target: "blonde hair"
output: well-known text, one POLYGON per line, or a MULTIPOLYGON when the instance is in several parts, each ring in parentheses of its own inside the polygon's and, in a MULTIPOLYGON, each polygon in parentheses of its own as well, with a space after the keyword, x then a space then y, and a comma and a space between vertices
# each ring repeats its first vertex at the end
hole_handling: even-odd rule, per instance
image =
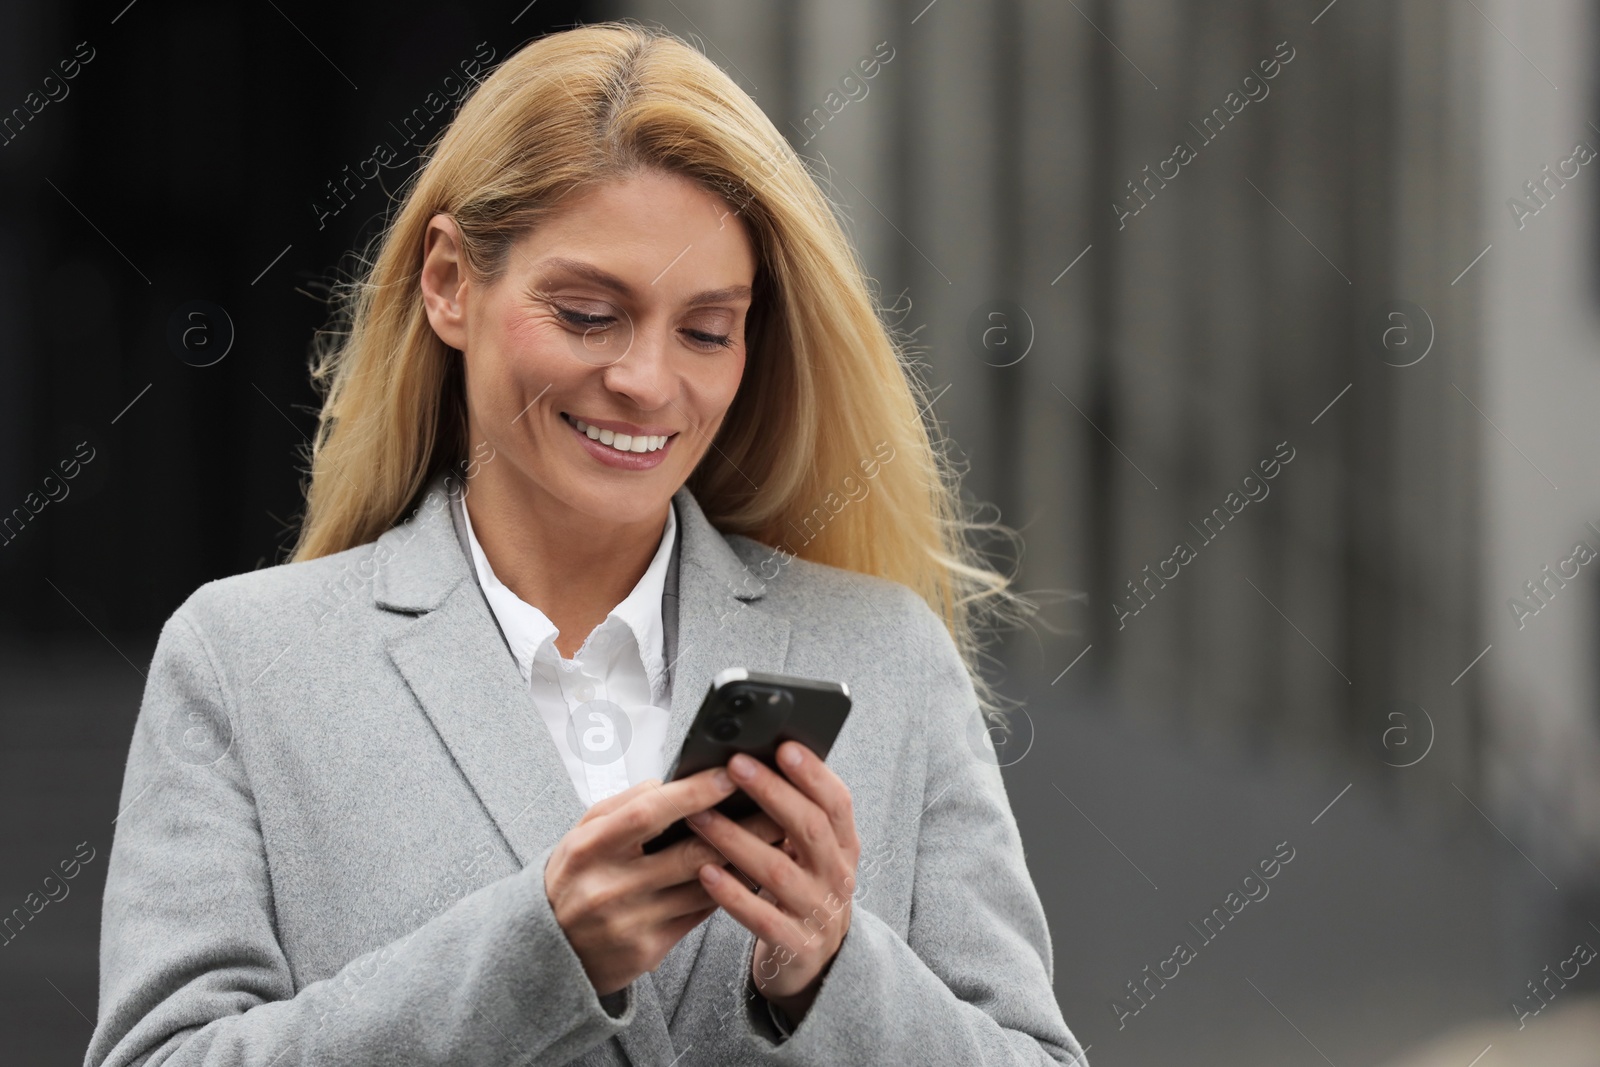
POLYGON ((747 225, 759 262, 746 335, 749 355, 743 380, 714 443, 687 483, 712 524, 814 561, 899 582, 919 593, 948 627, 986 711, 998 704, 978 669, 978 609, 1031 608, 966 540, 970 529, 1007 530, 966 516, 954 472, 921 416, 931 399, 910 367, 904 338, 882 321, 863 268, 812 174, 750 97, 700 52, 664 31, 610 21, 542 37, 509 57, 468 96, 404 192, 360 279, 337 286, 340 328, 320 335, 313 378, 324 393, 295 560, 313 559, 369 542, 401 520, 418 502, 432 476, 465 458, 465 404, 461 362, 426 319, 419 282, 426 225, 439 212, 455 219, 470 274, 489 283, 504 271, 510 245, 554 212, 567 194, 649 168, 684 175, 728 201, 747 225))

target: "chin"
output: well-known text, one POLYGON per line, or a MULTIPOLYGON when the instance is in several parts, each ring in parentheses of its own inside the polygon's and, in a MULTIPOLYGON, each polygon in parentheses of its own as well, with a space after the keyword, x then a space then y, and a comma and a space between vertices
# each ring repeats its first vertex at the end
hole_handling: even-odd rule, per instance
POLYGON ((659 475, 660 472, 653 472, 659 476, 649 478, 649 484, 620 485, 613 487, 597 484, 593 481, 563 496, 570 507, 602 524, 624 524, 648 521, 660 515, 661 509, 671 498, 681 483, 659 475))

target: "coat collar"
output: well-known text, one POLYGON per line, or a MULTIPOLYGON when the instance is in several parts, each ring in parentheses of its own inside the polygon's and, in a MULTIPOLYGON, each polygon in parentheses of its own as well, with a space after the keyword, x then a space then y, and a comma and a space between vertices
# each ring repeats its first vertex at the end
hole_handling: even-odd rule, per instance
MULTIPOLYGON (((435 477, 414 515, 377 539, 373 596, 377 607, 416 616, 385 643, 389 654, 465 778, 522 866, 530 865, 574 825, 586 810, 573 788, 555 739, 531 706, 531 697, 477 582, 448 500, 460 482, 435 477)), ((787 656, 790 622, 753 605, 763 598, 766 584, 745 563, 740 551, 753 560, 769 550, 746 537, 726 537, 711 524, 686 485, 674 494, 679 536, 662 603, 668 668, 672 691, 664 765, 671 766, 716 672, 736 665, 753 671, 781 672, 787 656)), ((641 1022, 623 1034, 623 1044, 636 1063, 650 1060, 647 1049, 666 1041, 666 1024, 680 1001, 707 930, 721 914, 690 931, 656 975, 643 975, 637 986, 641 1022)))

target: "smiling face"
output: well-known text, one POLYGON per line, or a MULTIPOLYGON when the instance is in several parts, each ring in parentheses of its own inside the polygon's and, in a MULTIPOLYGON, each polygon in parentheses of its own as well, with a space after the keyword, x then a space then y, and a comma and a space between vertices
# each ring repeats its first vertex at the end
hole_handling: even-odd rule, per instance
POLYGON ((477 469, 482 488, 513 493, 543 514, 592 519, 599 526, 660 522, 670 499, 705 455, 738 389, 746 358, 744 330, 757 263, 749 236, 726 202, 683 176, 646 171, 587 190, 511 246, 504 273, 488 286, 465 277, 453 220, 439 215, 430 223, 422 279, 425 306, 436 333, 464 358, 470 453, 495 457, 477 469))

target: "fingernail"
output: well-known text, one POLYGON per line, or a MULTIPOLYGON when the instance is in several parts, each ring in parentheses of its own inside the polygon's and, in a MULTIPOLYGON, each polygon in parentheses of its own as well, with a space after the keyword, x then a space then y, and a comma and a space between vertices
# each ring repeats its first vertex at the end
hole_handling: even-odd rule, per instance
POLYGON ((711 822, 711 813, 708 811, 701 811, 690 814, 686 817, 688 822, 694 825, 703 827, 711 822))
POLYGON ((782 764, 790 768, 796 768, 802 761, 802 754, 798 745, 789 744, 784 746, 779 755, 779 759, 782 764))
POLYGON ((720 791, 727 792, 731 792, 734 788, 733 784, 726 771, 720 769, 713 775, 713 781, 715 785, 720 791))
POLYGON ((700 868, 700 876, 707 884, 714 885, 720 882, 723 876, 722 872, 713 866, 707 865, 700 868))
POLYGON ((739 753, 730 760, 729 769, 733 776, 741 780, 748 780, 754 776, 756 768, 755 761, 749 757, 739 753))

